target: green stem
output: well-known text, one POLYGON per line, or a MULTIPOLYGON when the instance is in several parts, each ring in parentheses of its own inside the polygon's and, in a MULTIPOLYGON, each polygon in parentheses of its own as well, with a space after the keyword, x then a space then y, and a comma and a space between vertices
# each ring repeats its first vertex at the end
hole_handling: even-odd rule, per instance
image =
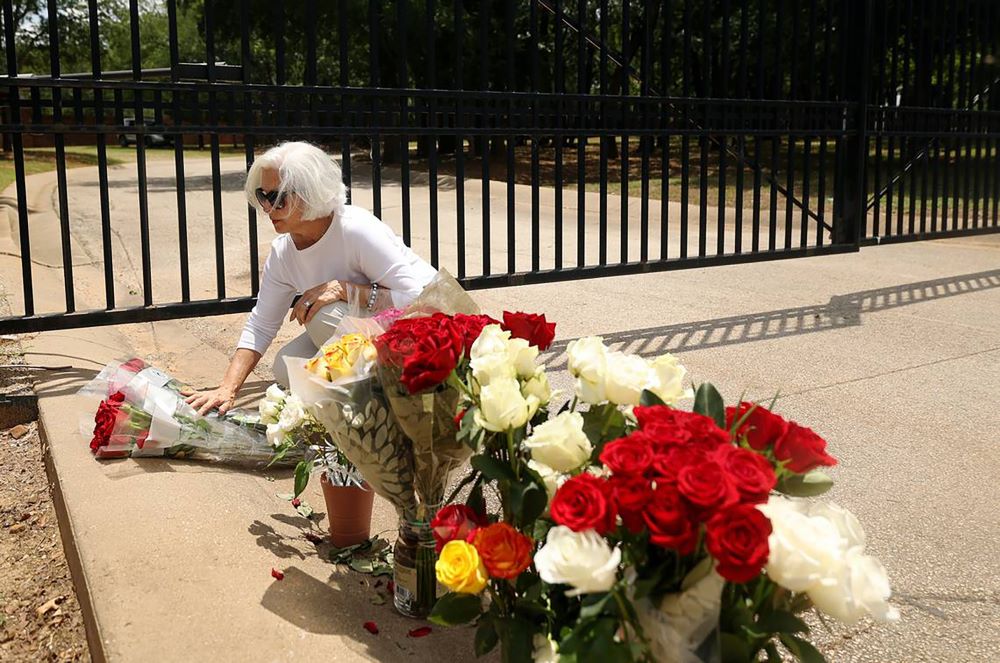
POLYGON ((508 429, 506 432, 507 446, 509 457, 509 461, 514 470, 515 476, 519 481, 520 477, 520 464, 516 454, 513 429, 508 429))

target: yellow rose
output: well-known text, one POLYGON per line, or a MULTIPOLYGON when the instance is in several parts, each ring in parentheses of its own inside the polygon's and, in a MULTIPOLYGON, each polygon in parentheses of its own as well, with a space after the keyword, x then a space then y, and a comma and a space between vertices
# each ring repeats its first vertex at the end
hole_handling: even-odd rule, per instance
POLYGON ((343 336, 333 343, 323 346, 321 356, 307 362, 307 369, 325 379, 331 381, 352 375, 355 371, 355 364, 363 357, 369 360, 374 359, 374 347, 368 338, 361 334, 354 333, 343 336))
POLYGON ((488 575, 476 549, 473 545, 460 540, 454 540, 449 542, 443 547, 435 566, 438 581, 454 592, 476 594, 483 590, 488 580, 488 575))

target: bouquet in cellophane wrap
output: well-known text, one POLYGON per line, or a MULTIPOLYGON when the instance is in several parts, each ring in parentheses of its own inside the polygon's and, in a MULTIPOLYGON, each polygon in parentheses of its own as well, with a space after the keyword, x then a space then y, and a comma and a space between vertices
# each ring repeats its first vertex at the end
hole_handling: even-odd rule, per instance
MULTIPOLYGON (((79 394, 101 398, 92 424, 87 420, 80 425, 82 434, 91 436, 90 447, 96 458, 155 457, 216 461, 243 465, 264 466, 270 461, 273 452, 255 413, 233 410, 222 416, 213 413, 203 417, 184 400, 194 390, 137 357, 127 361, 108 364, 93 380, 82 388, 79 394)), ((302 456, 293 453, 282 462, 295 464, 302 456)))

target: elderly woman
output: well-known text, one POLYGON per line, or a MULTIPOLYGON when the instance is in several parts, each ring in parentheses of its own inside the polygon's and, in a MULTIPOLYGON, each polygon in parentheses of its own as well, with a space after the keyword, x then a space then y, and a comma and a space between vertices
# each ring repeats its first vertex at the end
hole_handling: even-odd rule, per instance
POLYGON ((309 358, 334 332, 350 302, 370 312, 393 306, 401 308, 409 304, 434 277, 436 270, 410 250, 392 230, 367 210, 346 204, 346 190, 337 161, 318 148, 305 142, 286 142, 267 151, 254 162, 247 175, 245 193, 249 203, 268 216, 278 236, 273 241, 263 271, 257 303, 248 317, 233 358, 219 387, 192 395, 186 400, 203 414, 217 406, 221 414, 232 406, 237 393, 274 338, 286 316, 306 330, 280 350, 274 362, 275 380, 287 386, 286 357, 309 358), (288 310, 297 292, 303 296, 288 310))

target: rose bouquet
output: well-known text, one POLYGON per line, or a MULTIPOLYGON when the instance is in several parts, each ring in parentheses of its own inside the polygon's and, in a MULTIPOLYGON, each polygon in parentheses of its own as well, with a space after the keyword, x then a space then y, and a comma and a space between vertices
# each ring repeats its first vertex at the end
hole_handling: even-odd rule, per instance
MULTIPOLYGON (((202 417, 184 400, 191 388, 137 358, 123 362, 116 362, 108 365, 79 393, 100 398, 92 429, 88 421, 81 424, 82 433, 92 436, 90 446, 97 458, 160 457, 203 460, 256 465, 267 465, 273 451, 255 414, 234 410, 221 417, 215 413, 202 417)), ((293 453, 282 459, 283 463, 297 462, 302 454, 293 453)))
POLYGON ((672 406, 693 393, 684 387, 684 369, 669 354, 652 360, 608 351, 599 337, 581 339, 568 346, 569 370, 575 379, 574 402, 549 418, 543 367, 532 367, 543 338, 520 339, 499 325, 487 325, 471 345, 468 364, 459 363, 450 380, 461 385, 459 438, 474 448, 467 500, 443 507, 432 526, 441 552, 436 567, 438 580, 451 591, 438 600, 430 618, 442 624, 477 622, 476 652, 481 655, 499 643, 505 660, 607 660, 696 661, 779 659, 779 645, 801 660, 822 660, 804 636, 808 626, 796 615, 813 605, 832 617, 851 621, 866 613, 880 619, 894 619, 885 572, 875 559, 864 554, 864 538, 853 516, 833 506, 813 506, 781 495, 818 495, 832 483, 818 468, 836 463, 817 434, 754 403, 726 409, 718 392, 708 383, 697 388, 692 413, 672 406), (487 515, 482 490, 496 490, 501 512, 487 515))

